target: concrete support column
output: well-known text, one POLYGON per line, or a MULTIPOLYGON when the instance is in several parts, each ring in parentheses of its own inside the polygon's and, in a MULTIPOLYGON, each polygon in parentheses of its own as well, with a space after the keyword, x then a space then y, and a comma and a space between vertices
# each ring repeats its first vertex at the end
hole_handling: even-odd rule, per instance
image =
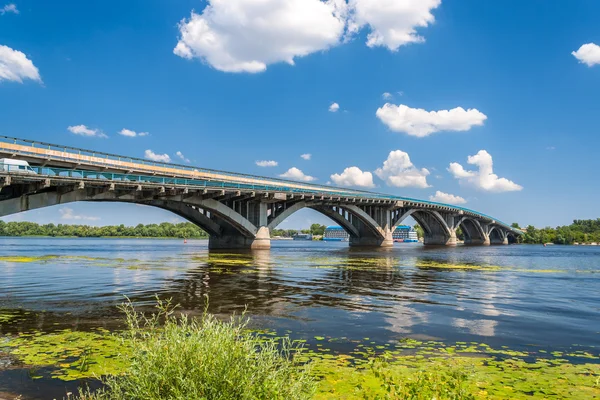
POLYGON ((506 237, 502 238, 495 238, 491 239, 491 245, 508 245, 508 238, 506 237))
POLYGON ((348 244, 352 247, 392 247, 394 243, 393 240, 392 231, 386 228, 383 233, 383 238, 367 232, 361 232, 361 235, 358 237, 351 236, 348 244))
POLYGON ((428 236, 427 232, 424 237, 424 245, 441 246, 457 246, 457 238, 456 233, 453 229, 449 235, 445 232, 441 232, 441 231, 430 234, 428 236))
POLYGON ((250 238, 234 233, 217 236, 209 236, 209 249, 270 249, 270 237, 268 229, 265 227, 263 231, 259 230, 260 238, 250 238))
POLYGON ((475 246, 479 245, 488 246, 491 244, 490 239, 488 235, 486 235, 484 239, 478 238, 473 238, 469 239, 465 238, 465 245, 471 245, 475 246))

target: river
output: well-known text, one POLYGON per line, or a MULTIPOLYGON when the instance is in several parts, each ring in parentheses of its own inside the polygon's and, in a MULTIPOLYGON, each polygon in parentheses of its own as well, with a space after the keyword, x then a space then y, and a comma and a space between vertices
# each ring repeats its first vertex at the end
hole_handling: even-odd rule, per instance
MULTIPOLYGON (((253 326, 307 340, 309 346, 319 337, 344 338, 332 345, 342 352, 355 340, 367 339, 374 344, 391 342, 406 338, 447 342, 484 342, 491 346, 521 350, 568 351, 574 348, 599 356, 600 347, 600 247, 519 245, 478 247, 426 248, 419 244, 396 244, 393 249, 370 250, 349 249, 347 244, 297 241, 274 241, 271 251, 245 252, 208 252, 207 241, 109 239, 2 238, 0 242, 0 338, 30 331, 48 333, 65 329, 86 330, 98 327, 114 330, 120 327, 120 315, 116 307, 127 296, 141 308, 153 306, 156 294, 162 299, 171 298, 190 314, 201 313, 207 298, 210 312, 219 315, 243 312, 246 307, 253 326), (1 319, 3 313, 13 317, 1 319)), ((22 394, 24 399, 53 398, 74 385, 55 379, 30 379, 26 368, 3 367, 0 360, 0 392, 22 394)))

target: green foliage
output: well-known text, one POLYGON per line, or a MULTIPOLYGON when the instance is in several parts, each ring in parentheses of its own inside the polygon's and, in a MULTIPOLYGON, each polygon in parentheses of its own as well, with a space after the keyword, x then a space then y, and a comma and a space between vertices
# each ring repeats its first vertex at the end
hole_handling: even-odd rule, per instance
POLYGON ((200 319, 193 319, 183 315, 177 317, 169 303, 159 301, 158 312, 149 317, 135 311, 130 303, 121 307, 126 316, 128 331, 124 340, 132 352, 126 357, 129 367, 124 374, 105 378, 106 388, 93 394, 87 393, 83 398, 92 399, 130 400, 175 399, 308 399, 313 395, 314 385, 308 368, 299 364, 296 360, 298 349, 293 347, 289 339, 279 343, 273 339, 265 339, 248 332, 246 319, 232 317, 229 322, 222 322, 205 312, 200 319))
POLYGON ((364 398, 377 400, 382 399, 400 399, 421 400, 442 399, 465 400, 475 400, 475 396, 471 393, 471 389, 467 383, 469 377, 467 373, 458 368, 448 369, 441 369, 425 368, 417 371, 408 376, 404 376, 391 367, 392 365, 384 358, 372 359, 369 364, 371 372, 375 378, 381 381, 381 387, 384 394, 376 394, 373 398, 366 394, 364 398))
POLYGON ((114 226, 104 226, 100 227, 84 225, 77 225, 49 224, 41 225, 29 222, 8 222, 0 221, 0 236, 18 237, 23 236, 77 237, 123 237, 176 238, 202 238, 207 237, 206 233, 194 224, 188 222, 175 224, 169 223, 153 224, 147 225, 139 224, 134 227, 129 227, 124 225, 114 226))
POLYGON ((308 232, 316 236, 320 236, 324 235, 324 234, 326 227, 325 225, 316 224, 312 224, 310 228, 310 232, 308 232))
POLYGON ((418 224, 415 224, 414 228, 417 233, 418 238, 423 238, 424 236, 424 231, 422 227, 418 224))
POLYGON ((292 237, 298 234, 298 230, 292 229, 285 230, 281 229, 273 229, 271 232, 271 236, 274 237, 278 236, 283 237, 292 237))
POLYGON ((570 226, 560 226, 555 228, 547 227, 542 229, 538 229, 530 225, 525 230, 526 232, 522 239, 524 243, 537 244, 547 243, 564 244, 583 243, 600 242, 600 218, 593 220, 575 220, 570 226))

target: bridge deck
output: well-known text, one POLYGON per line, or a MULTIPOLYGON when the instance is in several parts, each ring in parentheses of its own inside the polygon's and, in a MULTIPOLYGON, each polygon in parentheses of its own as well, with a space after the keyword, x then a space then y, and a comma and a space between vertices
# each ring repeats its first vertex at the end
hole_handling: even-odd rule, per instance
POLYGON ((0 136, 0 157, 23 159, 31 163, 34 174, 24 174, 16 171, 13 166, 6 165, 0 169, 0 176, 12 175, 25 180, 55 179, 66 180, 82 180, 98 183, 103 181, 131 185, 173 186, 203 189, 213 189, 279 193, 287 195, 298 195, 321 196, 377 202, 402 202, 410 206, 460 212, 496 223, 512 230, 510 226, 488 215, 464 207, 405 197, 322 185, 306 184, 293 181, 199 168, 182 165, 151 162, 146 160, 26 140, 0 136))

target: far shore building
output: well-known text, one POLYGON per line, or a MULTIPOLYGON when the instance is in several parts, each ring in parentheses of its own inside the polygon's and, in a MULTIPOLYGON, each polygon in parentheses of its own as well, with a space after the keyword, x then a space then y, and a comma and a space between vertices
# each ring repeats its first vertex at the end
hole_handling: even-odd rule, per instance
MULTIPOLYGON (((419 241, 417 233, 412 226, 405 225, 400 225, 394 230, 393 234, 393 238, 395 242, 408 242, 410 243, 419 241)), ((325 230, 323 237, 323 241, 349 241, 349 234, 340 226, 328 226, 325 230)))

